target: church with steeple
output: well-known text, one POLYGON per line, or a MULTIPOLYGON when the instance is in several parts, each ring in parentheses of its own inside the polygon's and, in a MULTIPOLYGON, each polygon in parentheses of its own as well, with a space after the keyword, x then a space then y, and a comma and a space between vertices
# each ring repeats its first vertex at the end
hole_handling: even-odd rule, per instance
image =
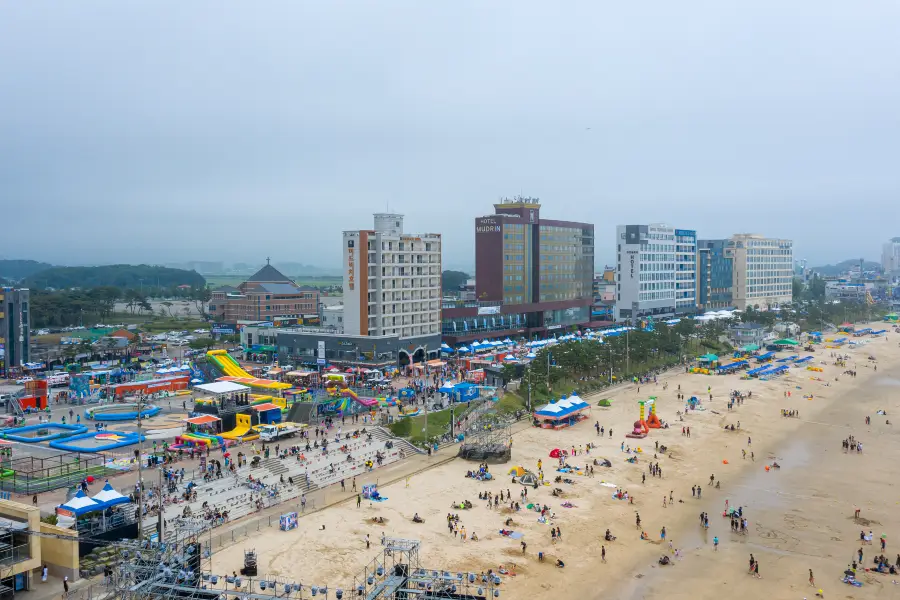
POLYGON ((309 318, 317 317, 319 298, 318 288, 298 285, 272 265, 268 257, 265 265, 245 281, 236 287, 226 285, 212 290, 208 310, 216 324, 236 326, 244 324, 279 320, 283 321, 296 319, 302 323, 305 315, 309 318))

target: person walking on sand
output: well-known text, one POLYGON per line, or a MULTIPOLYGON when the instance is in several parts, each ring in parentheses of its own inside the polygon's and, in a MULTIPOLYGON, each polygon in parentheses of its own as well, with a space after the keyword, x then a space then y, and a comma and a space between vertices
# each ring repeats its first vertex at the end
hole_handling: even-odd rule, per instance
POLYGON ((601 546, 601 561, 602 563, 606 563, 606 553, 605 546, 601 546))
POLYGON ((361 495, 359 494, 357 494, 356 504, 358 509, 361 505, 361 495))
POLYGON ((713 540, 714 546, 714 550, 717 551, 718 549, 719 542, 719 538, 716 536, 715 535, 713 540))
POLYGON ((809 584, 811 587, 815 587, 815 582, 813 573, 812 569, 809 569, 809 584))

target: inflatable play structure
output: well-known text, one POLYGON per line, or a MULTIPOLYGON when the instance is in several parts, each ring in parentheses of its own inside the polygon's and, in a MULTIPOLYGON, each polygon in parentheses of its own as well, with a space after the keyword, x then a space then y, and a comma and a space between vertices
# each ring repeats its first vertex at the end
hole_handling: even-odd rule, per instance
MULTIPOLYGON (((626 437, 640 439, 646 438, 650 430, 647 422, 645 419, 645 405, 649 402, 651 406, 651 411, 653 410, 654 402, 650 400, 648 401, 639 401, 640 411, 639 420, 634 423, 632 432, 626 434, 626 437)), ((656 422, 658 423, 658 418, 656 418, 656 422)), ((651 414, 655 417, 655 413, 651 414)))
POLYGON ((379 399, 361 397, 348 386, 342 375, 333 375, 327 375, 328 381, 326 391, 331 400, 322 404, 322 411, 326 413, 336 413, 344 415, 370 411, 379 407, 379 399))
POLYGON ((234 429, 227 432, 223 432, 218 436, 227 440, 236 440, 251 441, 259 438, 258 433, 252 429, 251 419, 251 415, 247 414, 236 414, 236 425, 234 429))
POLYGON ((662 425, 656 413, 656 409, 657 397, 652 397, 645 403, 650 405, 649 415, 646 421, 648 428, 653 429, 660 429, 662 425))
POLYGON ((85 410, 84 412, 87 419, 98 421, 119 421, 136 420, 140 412, 141 419, 152 417, 160 413, 161 409, 157 406, 153 405, 146 405, 139 411, 139 405, 132 403, 127 403, 123 404, 110 404, 93 407, 85 410))
POLYGON ((243 440, 248 441, 255 440, 260 435, 251 430, 252 426, 250 419, 250 415, 238 414, 234 416, 236 421, 234 428, 230 431, 224 431, 218 436, 226 440, 243 440))
POLYGON ((51 441, 48 445, 52 448, 72 452, 103 452, 135 444, 146 439, 134 432, 124 432, 104 431, 99 433, 94 432, 77 435, 63 439, 51 441))
POLYGON ((218 435, 213 435, 197 432, 183 434, 175 437, 175 444, 170 446, 170 449, 189 448, 193 448, 206 449, 207 445, 211 449, 215 449, 220 447, 225 443, 222 436, 218 435))
POLYGON ((78 424, 46 423, 45 424, 31 425, 8 428, 0 430, 0 438, 7 440, 23 443, 37 443, 86 433, 89 429, 83 425, 78 424))
POLYGON ((274 391, 290 389, 293 385, 266 379, 256 378, 242 368, 239 363, 224 350, 221 349, 217 350, 212 350, 207 352, 207 358, 210 364, 226 376, 218 379, 224 381, 231 381, 253 387, 270 391, 274 391))

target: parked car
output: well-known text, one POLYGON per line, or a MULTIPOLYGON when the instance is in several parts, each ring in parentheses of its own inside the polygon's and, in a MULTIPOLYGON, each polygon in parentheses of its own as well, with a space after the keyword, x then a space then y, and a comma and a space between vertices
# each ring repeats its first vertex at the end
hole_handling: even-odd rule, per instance
POLYGON ((26 376, 15 380, 15 383, 20 385, 24 385, 26 383, 35 381, 34 380, 34 378, 26 376))

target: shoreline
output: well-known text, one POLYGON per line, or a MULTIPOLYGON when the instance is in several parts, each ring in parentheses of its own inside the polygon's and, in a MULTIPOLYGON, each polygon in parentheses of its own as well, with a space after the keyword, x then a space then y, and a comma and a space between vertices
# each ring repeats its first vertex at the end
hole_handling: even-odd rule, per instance
MULTIPOLYGON (((504 582, 505 593, 518 597, 563 597, 676 598, 681 594, 666 586, 676 577, 691 598, 719 596, 721 588, 709 585, 706 565, 731 560, 726 585, 745 576, 745 550, 751 547, 763 564, 762 579, 742 590, 726 589, 738 598, 755 597, 760 592, 785 598, 771 587, 779 580, 772 563, 795 556, 757 533, 757 527, 780 531, 767 525, 785 505, 801 501, 821 506, 816 490, 787 490, 804 467, 800 449, 789 448, 799 438, 813 437, 839 442, 852 422, 847 415, 835 422, 832 407, 854 410, 845 399, 871 387, 873 374, 860 367, 855 381, 845 376, 834 382, 840 368, 828 366, 823 374, 797 369, 782 379, 767 382, 739 380, 739 376, 703 376, 673 372, 660 377, 658 386, 626 384, 620 389, 584 398, 593 404, 601 397, 613 397, 612 409, 594 407, 590 421, 556 433, 527 427, 515 433, 512 462, 490 467, 498 479, 484 484, 462 477, 475 464, 455 459, 412 475, 410 489, 401 480, 381 488, 389 502, 357 508, 350 497, 331 497, 338 503, 302 518, 299 529, 238 541, 212 557, 219 568, 237 569, 244 548, 255 547, 262 563, 260 572, 335 585, 348 582, 376 552, 377 543, 367 553, 363 541, 367 532, 374 541, 382 534, 422 539, 423 566, 477 572, 515 561, 519 575, 504 582), (576 481, 566 496, 577 508, 565 510, 546 487, 531 491, 537 501, 551 505, 564 534, 563 541, 551 546, 547 526, 536 523, 527 512, 512 514, 529 547, 524 559, 517 544, 496 534, 507 514, 487 509, 477 499, 477 492, 513 488, 504 473, 516 464, 534 470, 538 457, 546 463, 549 449, 587 443, 596 442, 600 447, 588 459, 603 455, 613 461, 613 468, 576 481), (674 458, 659 458, 664 477, 640 482, 651 454, 640 455, 638 465, 625 464, 618 447, 637 414, 636 399, 658 395, 658 412, 672 427, 668 430, 653 430, 644 443, 650 449, 656 440, 669 446, 674 458), (684 417, 693 430, 691 439, 683 438, 675 413, 680 407, 675 398, 679 381, 688 397, 710 386, 715 398, 707 411, 684 417), (684 556, 676 566, 663 570, 653 566, 667 545, 639 541, 634 526, 634 510, 639 510, 646 530, 655 540, 662 524, 684 556), (453 498, 473 500, 476 507, 460 515, 468 532, 477 531, 482 541, 463 543, 448 534, 443 519, 453 498), (733 542, 719 515, 726 496, 733 506, 744 505, 750 520, 750 536, 733 542), (599 483, 602 479, 613 481, 636 496, 634 506, 610 499, 599 483), (702 509, 710 513, 709 539, 718 534, 723 545, 715 556, 694 521, 702 509), (753 398, 729 414, 724 408, 729 389, 753 390, 753 398), (701 502, 690 497, 690 485, 706 486, 711 472, 721 481, 722 490, 706 489, 701 502), (786 447, 788 455, 780 472, 765 473, 762 468, 771 449, 781 460, 786 447), (740 450, 750 434, 757 462, 740 465, 740 450), (591 425, 598 420, 618 433, 599 442, 591 425), (741 434, 723 431, 724 421, 741 419, 741 434), (674 490, 677 504, 663 510, 660 496, 674 490), (802 419, 780 418, 781 407, 801 410, 802 419), (565 574, 561 576, 551 564, 556 555, 566 560, 565 574), (375 527, 365 521, 375 514, 387 518, 387 524, 375 527), (611 544, 601 542, 606 527, 620 538, 611 544), (416 526, 409 521, 414 511, 425 517, 427 524, 416 526), (830 386, 808 380, 813 374, 832 381, 830 386), (608 564, 599 563, 600 546, 606 545, 608 564), (535 556, 540 549, 546 552, 548 562, 540 565, 535 556), (818 397, 811 403, 801 397, 810 390, 818 397), (788 401, 781 392, 800 386, 788 401), (757 497, 768 489, 772 498, 757 497), (683 578, 702 580, 687 585, 683 578)), ((900 356, 886 341, 875 339, 882 375, 900 356)), ((864 362, 867 347, 853 351, 857 362, 864 362)), ((815 361, 830 358, 830 350, 818 349, 815 361)), ((851 500, 836 501, 847 514, 851 500)), ((807 452, 806 465, 816 462, 814 452, 807 452)), ((824 578, 826 566, 813 568, 824 578)), ((883 403, 889 414, 896 404, 883 403)), ((581 454, 571 463, 581 464, 581 454)))

